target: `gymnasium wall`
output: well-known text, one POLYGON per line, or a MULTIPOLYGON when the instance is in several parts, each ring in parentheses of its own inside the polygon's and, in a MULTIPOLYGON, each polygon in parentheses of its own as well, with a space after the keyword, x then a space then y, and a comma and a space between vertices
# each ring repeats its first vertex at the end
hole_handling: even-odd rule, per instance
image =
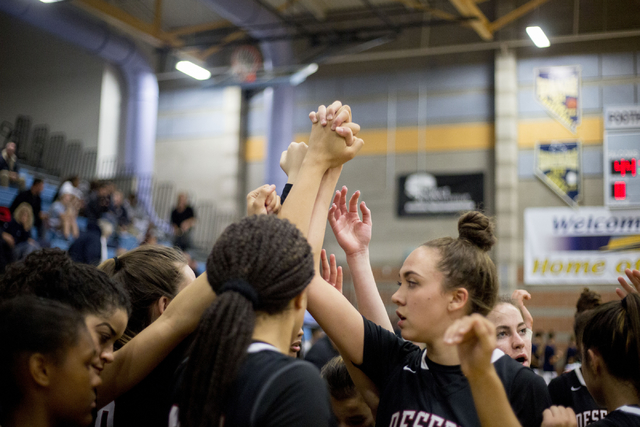
POLYGON ((101 90, 105 64, 102 60, 28 25, 0 13, 0 119, 14 123, 18 114, 32 116, 32 125, 48 124, 50 132, 64 132, 68 140, 81 140, 85 148, 97 148, 99 137, 101 90))

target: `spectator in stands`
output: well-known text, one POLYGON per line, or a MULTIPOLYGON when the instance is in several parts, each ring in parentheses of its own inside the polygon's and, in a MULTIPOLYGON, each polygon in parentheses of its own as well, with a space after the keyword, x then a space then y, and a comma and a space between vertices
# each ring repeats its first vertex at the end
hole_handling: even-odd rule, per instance
POLYGON ((77 174, 66 179, 62 184, 58 190, 56 197, 57 198, 65 194, 71 194, 73 202, 76 204, 76 208, 79 210, 82 206, 84 198, 84 195, 82 191, 79 187, 80 183, 80 180, 77 174))
POLYGON ((49 216, 49 224, 52 229, 56 231, 61 231, 65 239, 69 239, 72 235, 75 240, 79 237, 79 232, 77 220, 78 213, 75 205, 73 201, 73 197, 70 193, 66 193, 53 203, 50 209, 49 216))
POLYGON ((146 232, 149 228, 150 224, 150 220, 149 216, 142 205, 138 201, 137 197, 135 193, 131 193, 124 202, 124 206, 129 216, 130 222, 129 232, 140 240, 143 240, 146 232))
POLYGON ((546 345, 544 351, 543 374, 542 375, 548 385, 552 379, 557 377, 557 373, 555 369, 555 365, 562 356, 562 352, 556 349, 555 340, 555 335, 553 331, 548 333, 546 345))
POLYGON ((40 238, 44 238, 43 220, 47 219, 47 214, 45 212, 41 212, 41 194, 44 188, 44 181, 39 178, 35 178, 30 189, 20 192, 13 201, 10 207, 10 211, 13 215, 18 206, 23 203, 27 203, 31 206, 34 218, 34 224, 40 238))
POLYGON ((98 223, 91 223, 87 224, 87 230, 80 235, 79 238, 74 241, 69 248, 69 255, 73 261, 97 266, 108 258, 107 240, 113 232, 113 226, 108 220, 99 220, 98 223))
POLYGON ((124 198, 123 194, 119 191, 115 191, 112 195, 112 203, 110 204, 109 211, 107 214, 111 222, 118 227, 118 230, 123 229, 123 230, 130 224, 129 214, 124 204, 124 198))
POLYGON ((109 187, 107 182, 101 181, 96 184, 89 196, 85 209, 85 215, 90 223, 92 222, 97 224, 97 222, 103 215, 109 211, 110 199, 109 187))
POLYGON ((8 141, 1 153, 0 160, 0 185, 7 187, 11 184, 17 185, 21 191, 24 190, 25 184, 25 179, 19 176, 19 166, 15 152, 16 152, 16 144, 12 141, 8 141))
POLYGON ((178 202, 176 207, 171 214, 171 222, 174 233, 174 245, 184 251, 188 250, 191 245, 191 231, 196 222, 196 217, 193 208, 188 204, 187 195, 181 192, 178 196, 178 202))
POLYGON ((543 335, 543 332, 537 331, 534 336, 532 340, 531 367, 536 373, 540 373, 540 369, 542 364, 543 335))
POLYGON ((34 216, 32 208, 28 203, 24 202, 17 207, 11 221, 3 224, 2 238, 6 241, 13 250, 13 255, 15 260, 23 260, 28 254, 41 248, 38 244, 31 236, 30 231, 34 222, 34 216))

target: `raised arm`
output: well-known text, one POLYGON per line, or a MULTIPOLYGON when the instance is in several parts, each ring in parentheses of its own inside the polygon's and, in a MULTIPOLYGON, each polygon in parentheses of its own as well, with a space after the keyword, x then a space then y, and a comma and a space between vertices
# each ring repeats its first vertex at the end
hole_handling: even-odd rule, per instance
POLYGON ((350 199, 348 207, 346 201, 348 189, 344 186, 341 191, 336 193, 329 214, 329 223, 338 242, 345 253, 352 277, 359 311, 364 317, 392 332, 393 330, 388 314, 379 293, 373 274, 369 258, 369 243, 371 239, 372 225, 371 212, 363 201, 360 205, 362 220, 358 213, 358 201, 360 192, 356 191, 350 199))
POLYGON ((163 314, 154 322, 142 331, 118 351, 114 352, 114 361, 106 365, 101 375, 102 384, 98 389, 98 408, 107 404, 133 387, 143 379, 185 338, 196 329, 203 312, 211 305, 215 298, 215 294, 210 286, 205 272, 177 295, 171 302, 163 314))

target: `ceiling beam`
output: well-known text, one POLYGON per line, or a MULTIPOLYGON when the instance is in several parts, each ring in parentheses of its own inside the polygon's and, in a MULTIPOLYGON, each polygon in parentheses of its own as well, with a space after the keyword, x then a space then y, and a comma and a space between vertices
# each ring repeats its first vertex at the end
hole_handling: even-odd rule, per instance
POLYGON ((549 1, 550 0, 530 0, 530 1, 511 11, 489 24, 489 28, 492 33, 502 28, 512 22, 518 19, 531 11, 536 8, 549 1))
POLYGON ((151 44, 157 47, 164 47, 168 45, 175 48, 181 47, 184 43, 176 37, 156 29, 155 24, 143 21, 125 12, 119 8, 102 0, 73 0, 73 4, 83 9, 120 29, 146 41, 151 44))
POLYGON ((478 34, 483 40, 493 40, 493 34, 489 26, 490 24, 488 20, 473 0, 450 0, 450 1, 462 16, 476 18, 476 19, 468 23, 478 34))
POLYGON ((198 56, 201 60, 206 60, 210 56, 218 52, 225 46, 230 43, 243 37, 246 35, 244 31, 238 30, 224 37, 222 41, 218 44, 214 45, 199 53, 198 56))
POLYGON ((155 5, 155 10, 153 26, 156 34, 160 33, 162 30, 162 0, 156 0, 155 5))
POLYGON ((178 37, 179 36, 189 35, 202 32, 215 30, 223 28, 228 28, 233 26, 230 22, 223 20, 219 21, 215 21, 196 25, 181 27, 166 33, 170 35, 178 37))
POLYGON ((429 13, 433 16, 441 19, 448 20, 458 20, 458 16, 452 14, 435 8, 430 7, 422 3, 417 0, 394 0, 397 2, 401 3, 410 8, 424 11, 429 13))

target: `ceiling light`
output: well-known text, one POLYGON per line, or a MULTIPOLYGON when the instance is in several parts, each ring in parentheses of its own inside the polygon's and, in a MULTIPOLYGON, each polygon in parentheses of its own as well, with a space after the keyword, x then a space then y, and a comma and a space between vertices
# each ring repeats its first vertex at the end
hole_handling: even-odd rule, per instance
POLYGON ((65 0, 39 0, 43 3, 55 3, 60 2, 65 0))
POLYGON ((318 69, 318 65, 315 63, 311 63, 300 70, 294 73, 290 78, 290 83, 292 86, 296 86, 305 81, 307 77, 315 73, 318 69))
POLYGON ((538 48, 545 48, 550 46, 550 42, 542 29, 538 26, 533 26, 531 27, 527 27, 526 30, 527 33, 531 39, 538 48))
POLYGON ((200 80, 206 80, 210 78, 212 74, 208 70, 193 63, 189 61, 179 61, 176 65, 176 69, 186 74, 195 79, 200 80))

